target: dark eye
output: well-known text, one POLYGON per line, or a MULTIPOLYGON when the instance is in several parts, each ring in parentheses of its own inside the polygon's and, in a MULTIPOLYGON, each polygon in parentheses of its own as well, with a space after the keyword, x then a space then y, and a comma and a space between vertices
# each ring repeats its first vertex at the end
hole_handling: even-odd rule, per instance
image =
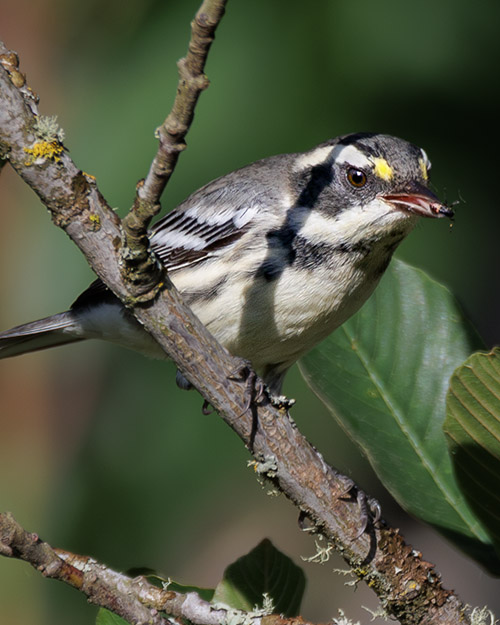
POLYGON ((353 167, 350 167, 347 171, 347 179, 351 185, 357 188, 363 187, 367 181, 367 177, 365 173, 361 170, 353 167))

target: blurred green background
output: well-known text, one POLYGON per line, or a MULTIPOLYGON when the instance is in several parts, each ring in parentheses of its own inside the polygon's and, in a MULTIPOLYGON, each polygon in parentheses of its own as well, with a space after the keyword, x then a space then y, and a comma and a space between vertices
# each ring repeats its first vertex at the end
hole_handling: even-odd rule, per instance
MULTIPOLYGON (((167 210, 210 179, 270 154, 305 150, 330 137, 353 131, 380 131, 399 135, 425 148, 433 163, 432 177, 436 192, 449 201, 461 199, 453 229, 445 222, 422 222, 397 254, 450 286, 489 346, 500 342, 498 278, 498 173, 500 85, 498 80, 500 3, 493 0, 432 2, 370 1, 231 0, 206 66, 212 86, 201 98, 185 151, 163 200, 167 210)), ((246 465, 249 456, 236 436, 214 415, 203 417, 198 394, 181 392, 174 385, 174 367, 111 346, 88 343, 0 362, 0 510, 10 509, 21 523, 54 545, 93 556, 119 569, 148 565, 182 583, 215 586, 225 566, 267 536, 296 561, 315 552, 312 539, 298 531, 296 510, 282 498, 268 498, 246 465)), ((31 87, 41 95, 41 113, 58 116, 72 157, 79 167, 96 177, 103 195, 122 214, 131 205, 136 181, 145 175, 157 145, 152 134, 169 110, 177 86, 176 60, 184 54, 198 0, 86 0, 5 1, 1 5, 2 39, 19 54, 31 87)), ((54 226, 32 192, 6 167, 1 175, 0 286, 0 327, 4 329, 66 308, 93 277, 75 246, 54 226)), ((468 603, 500 609, 498 584, 432 532, 402 513, 383 490, 360 455, 293 370, 284 390, 299 401, 292 416, 325 457, 381 500, 384 516, 437 566, 447 587, 454 587, 468 603)), ((77 592, 45 579, 22 563, 0 559, 0 624, 5 625, 91 624, 96 611, 77 592)), ((361 605, 376 607, 376 597, 360 586, 356 595, 332 569, 344 564, 335 558, 324 566, 303 564, 309 581, 303 616, 325 622, 343 608, 349 617, 370 620, 361 605)))

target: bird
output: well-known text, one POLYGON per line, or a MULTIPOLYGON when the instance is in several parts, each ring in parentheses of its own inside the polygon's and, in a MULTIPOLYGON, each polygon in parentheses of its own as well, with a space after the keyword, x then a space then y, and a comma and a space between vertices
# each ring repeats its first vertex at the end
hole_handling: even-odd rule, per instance
MULTIPOLYGON (((272 395, 279 395, 286 372, 297 360, 351 317, 372 294, 396 249, 422 217, 452 219, 455 212, 429 189, 430 161, 424 150, 409 142, 386 134, 362 132, 338 136, 305 152, 270 156, 223 176, 202 187, 156 223, 149 232, 150 248, 188 305, 220 343, 234 355, 249 361, 272 395)), ((69 310, 0 333, 0 359, 95 337, 123 345, 154 358, 168 358, 158 344, 99 279, 78 297, 69 310)), ((190 386, 180 372, 176 378, 180 387, 190 386)))

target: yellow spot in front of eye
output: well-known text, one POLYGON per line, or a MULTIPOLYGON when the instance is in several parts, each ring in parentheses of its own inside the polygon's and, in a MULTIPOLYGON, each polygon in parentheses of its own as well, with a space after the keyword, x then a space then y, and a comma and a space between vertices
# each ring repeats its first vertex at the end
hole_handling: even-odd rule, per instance
POLYGON ((392 179, 394 175, 394 171, 387 161, 387 160, 381 157, 375 157, 371 159, 374 165, 374 173, 380 178, 386 181, 388 181, 392 179))
POLYGON ((427 182, 428 178, 428 173, 426 164, 423 158, 420 158, 419 161, 419 166, 423 177, 427 182))

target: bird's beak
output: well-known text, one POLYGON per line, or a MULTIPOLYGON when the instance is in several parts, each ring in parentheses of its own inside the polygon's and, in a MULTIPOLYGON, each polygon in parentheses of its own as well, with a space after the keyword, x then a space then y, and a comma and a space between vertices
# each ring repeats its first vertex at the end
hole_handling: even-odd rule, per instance
POLYGON ((380 199, 397 209, 407 212, 410 212, 420 216, 436 218, 447 217, 452 219, 454 215, 454 211, 449 207, 444 204, 428 189, 422 185, 416 183, 397 193, 380 194, 380 199))

